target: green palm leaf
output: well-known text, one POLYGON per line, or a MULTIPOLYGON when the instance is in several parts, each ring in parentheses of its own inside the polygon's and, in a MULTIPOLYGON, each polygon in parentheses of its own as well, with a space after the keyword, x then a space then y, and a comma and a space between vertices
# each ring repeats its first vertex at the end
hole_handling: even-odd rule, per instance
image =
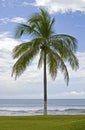
POLYGON ((69 47, 72 51, 76 52, 77 48, 77 44, 75 43, 77 43, 77 39, 72 36, 64 34, 60 34, 52 36, 52 40, 54 40, 60 43, 64 46, 69 47))
POLYGON ((37 54, 39 50, 39 48, 30 48, 30 50, 26 50, 20 57, 14 65, 13 68, 12 75, 15 74, 15 79, 21 75, 24 71, 26 68, 31 62, 37 54))
POLYGON ((52 50, 53 49, 48 48, 48 59, 49 73, 50 73, 52 78, 55 79, 57 74, 57 70, 60 69, 61 71, 62 73, 63 71, 64 77, 65 81, 66 80, 68 86, 69 78, 69 76, 67 68, 62 58, 56 53, 52 50), (51 58, 50 59, 50 57, 51 57, 51 58))

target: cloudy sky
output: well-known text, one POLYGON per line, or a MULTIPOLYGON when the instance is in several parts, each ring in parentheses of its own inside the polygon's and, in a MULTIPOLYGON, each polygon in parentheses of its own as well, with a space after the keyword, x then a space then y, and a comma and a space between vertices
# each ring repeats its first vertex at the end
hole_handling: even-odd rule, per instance
POLYGON ((27 37, 19 40, 14 38, 15 29, 18 24, 21 23, 25 23, 28 18, 34 13, 39 11, 39 8, 43 7, 47 9, 52 17, 55 17, 56 22, 55 23, 55 29, 56 33, 63 33, 72 35, 78 39, 78 50, 76 54, 79 60, 80 67, 77 72, 71 70, 71 69, 68 65, 69 76, 70 74, 70 79, 69 86, 66 86, 66 84, 63 78, 63 75, 59 72, 57 77, 55 81, 52 81, 48 73, 48 98, 77 98, 77 99, 81 98, 85 98, 85 0, 0 0, 0 99, 6 98, 43 98, 43 68, 40 70, 37 69, 37 57, 34 61, 27 69, 22 75, 20 78, 15 81, 14 77, 11 77, 11 75, 12 67, 15 62, 12 58, 12 49, 18 44, 19 44, 24 41, 29 40, 27 37))

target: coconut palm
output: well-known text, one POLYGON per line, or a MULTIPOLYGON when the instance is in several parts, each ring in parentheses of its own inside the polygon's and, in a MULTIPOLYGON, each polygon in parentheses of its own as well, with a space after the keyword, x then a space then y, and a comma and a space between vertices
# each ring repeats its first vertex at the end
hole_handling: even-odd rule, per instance
POLYGON ((56 79, 58 68, 63 74, 66 82, 68 86, 69 78, 69 74, 66 65, 66 63, 67 61, 73 70, 77 70, 79 66, 77 57, 76 57, 74 53, 76 52, 77 48, 77 40, 72 36, 65 34, 56 34, 54 31, 53 26, 55 22, 55 19, 50 17, 49 13, 46 10, 42 9, 41 8, 39 13, 36 13, 29 18, 26 24, 19 24, 16 31, 16 37, 19 38, 23 35, 30 36, 31 40, 27 42, 25 42, 21 44, 16 46, 13 50, 13 59, 18 58, 18 59, 14 65, 13 67, 12 74, 13 75, 15 75, 15 78, 19 77, 25 70, 38 53, 40 57, 39 56, 38 68, 41 68, 43 64, 44 77, 43 79, 44 85, 44 113, 46 116, 47 112, 47 75, 46 71, 48 66, 49 74, 51 75, 52 79, 56 79))

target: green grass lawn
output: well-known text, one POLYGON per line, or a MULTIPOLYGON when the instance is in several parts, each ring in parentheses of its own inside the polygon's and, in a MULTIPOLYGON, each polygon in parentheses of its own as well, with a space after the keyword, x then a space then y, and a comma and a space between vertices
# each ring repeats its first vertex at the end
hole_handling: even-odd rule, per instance
POLYGON ((65 115, 67 116, 63 115, 56 115, 54 116, 1 116, 0 119, 0 130, 85 130, 85 115, 65 115))

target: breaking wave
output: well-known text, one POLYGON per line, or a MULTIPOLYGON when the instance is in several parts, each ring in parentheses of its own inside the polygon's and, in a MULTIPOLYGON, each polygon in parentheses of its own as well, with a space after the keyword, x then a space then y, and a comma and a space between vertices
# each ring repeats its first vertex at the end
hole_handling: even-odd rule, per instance
MULTIPOLYGON (((0 117, 1 115, 4 116, 21 116, 36 115, 42 115, 43 113, 43 109, 38 108, 32 109, 34 108, 30 109, 32 108, 28 109, 30 108, 18 107, 5 107, 3 108, 4 107, 0 108, 0 117)), ((81 114, 85 114, 85 108, 62 108, 58 109, 60 108, 56 109, 48 108, 48 114, 51 115, 72 115, 81 114)))

